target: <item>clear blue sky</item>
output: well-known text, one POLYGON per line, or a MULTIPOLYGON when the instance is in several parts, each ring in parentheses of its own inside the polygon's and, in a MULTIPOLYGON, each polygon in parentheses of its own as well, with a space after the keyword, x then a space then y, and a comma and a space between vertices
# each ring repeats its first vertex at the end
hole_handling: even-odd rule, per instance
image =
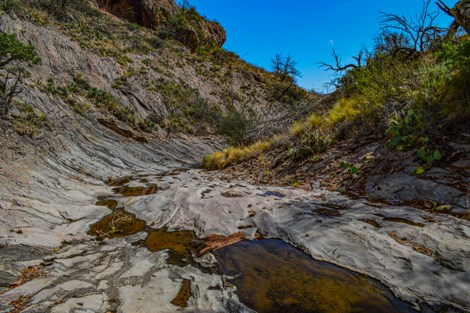
MULTIPOLYGON (((348 61, 350 56, 355 55, 363 45, 372 46, 374 36, 377 32, 379 27, 379 9, 388 13, 403 14, 407 16, 412 16, 422 8, 422 0, 283 0, 190 0, 191 4, 197 8, 199 12, 211 19, 219 21, 227 31, 226 49, 235 52, 248 62, 269 69, 271 58, 277 53, 285 55, 291 54, 302 74, 298 81, 301 86, 307 89, 313 88, 323 91, 323 85, 331 79, 331 74, 318 68, 318 62, 324 61, 328 63, 332 61, 331 50, 333 46, 344 62, 348 61)), ((441 26, 446 26, 452 21, 441 12, 438 22, 441 26)), ((452 6, 458 1, 454 0, 446 0, 448 6, 452 6)), ((437 10, 433 0, 432 11, 437 10)))

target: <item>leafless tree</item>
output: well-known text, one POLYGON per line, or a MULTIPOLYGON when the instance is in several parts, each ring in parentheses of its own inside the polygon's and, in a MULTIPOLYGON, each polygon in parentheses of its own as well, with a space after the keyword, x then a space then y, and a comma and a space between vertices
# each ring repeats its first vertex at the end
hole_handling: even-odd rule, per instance
POLYGON ((436 25, 436 19, 440 11, 430 12, 430 8, 431 0, 424 0, 421 12, 419 13, 413 18, 400 15, 382 12, 380 20, 381 24, 381 31, 388 33, 393 33, 395 32, 402 35, 406 40, 400 43, 408 42, 410 46, 397 46, 396 49, 407 50, 414 54, 425 51, 437 40, 444 30, 436 25))
POLYGON ((356 63, 351 63, 344 65, 343 66, 342 61, 339 57, 335 50, 333 48, 332 53, 332 55, 336 63, 332 64, 331 64, 323 62, 320 63, 320 68, 324 68, 326 72, 327 71, 332 71, 336 73, 341 73, 346 71, 350 69, 353 69, 362 67, 367 61, 369 54, 367 50, 365 49, 361 49, 358 54, 357 56, 353 56, 353 60, 354 59, 356 63))
POLYGON ((284 58, 281 54, 276 54, 272 60, 271 59, 273 73, 280 78, 281 82, 285 81, 290 78, 293 81, 296 76, 300 76, 300 71, 296 67, 296 63, 290 55, 284 58))

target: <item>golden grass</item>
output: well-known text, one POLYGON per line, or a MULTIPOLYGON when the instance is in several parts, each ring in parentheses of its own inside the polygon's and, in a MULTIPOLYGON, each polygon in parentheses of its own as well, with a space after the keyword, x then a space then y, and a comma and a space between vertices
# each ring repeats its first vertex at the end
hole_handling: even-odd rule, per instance
POLYGON ((309 116, 307 120, 307 124, 311 127, 319 127, 323 125, 324 121, 324 119, 316 114, 313 114, 309 116))
POLYGON ((359 106, 360 100, 353 98, 343 98, 338 101, 328 113, 328 117, 329 123, 333 126, 343 121, 354 117, 361 113, 359 106))
POLYGON ((234 163, 242 158, 249 158, 257 156, 266 151, 270 149, 274 143, 273 139, 266 141, 259 141, 251 145, 243 147, 231 147, 227 148, 222 151, 217 151, 210 155, 205 156, 203 163, 203 167, 210 170, 222 169, 229 165, 234 163))
POLYGON ((291 127, 289 132, 291 136, 292 137, 296 137, 303 133, 305 130, 305 124, 302 122, 296 121, 291 127))

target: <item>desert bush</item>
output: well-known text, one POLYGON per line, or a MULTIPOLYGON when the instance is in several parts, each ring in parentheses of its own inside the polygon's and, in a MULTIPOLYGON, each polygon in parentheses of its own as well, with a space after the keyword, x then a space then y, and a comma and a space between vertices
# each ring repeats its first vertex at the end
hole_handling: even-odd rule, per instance
POLYGON ((72 0, 48 0, 43 2, 43 5, 46 10, 51 14, 57 18, 62 20, 66 19, 72 4, 72 0))
POLYGON ((332 142, 330 132, 323 130, 317 129, 302 132, 298 141, 295 145, 291 145, 288 149, 288 156, 294 160, 304 159, 308 157, 316 154, 325 152, 328 148, 332 142))
POLYGON ((170 131, 185 131, 197 134, 206 133, 205 127, 209 125, 214 128, 217 127, 221 114, 219 109, 214 104, 210 103, 200 95, 199 91, 183 83, 162 78, 151 83, 150 90, 157 92, 161 95, 164 103, 169 113, 167 119, 160 125, 170 131))
POLYGON ((233 106, 229 106, 228 111, 219 121, 217 127, 217 132, 222 135, 226 137, 229 144, 233 145, 237 145, 246 144, 250 139, 250 135, 252 132, 255 125, 255 113, 245 108, 238 109, 233 106))
POLYGON ((13 128, 18 134, 30 136, 31 138, 35 138, 41 133, 43 128, 49 128, 49 121, 46 115, 41 113, 37 113, 34 108, 22 101, 16 99, 13 101, 13 105, 17 111, 15 115, 12 120, 13 128))
POLYGON ((451 118, 460 118, 465 119, 470 117, 470 37, 466 35, 459 44, 451 43, 445 43, 443 46, 441 51, 437 54, 438 60, 446 65, 449 69, 450 73, 442 89, 442 91, 438 100, 444 114, 451 118))
POLYGON ((0 10, 5 12, 8 13, 12 13, 12 12, 16 13, 21 10, 21 5, 19 1, 17 0, 2 0, 0 3, 0 10))

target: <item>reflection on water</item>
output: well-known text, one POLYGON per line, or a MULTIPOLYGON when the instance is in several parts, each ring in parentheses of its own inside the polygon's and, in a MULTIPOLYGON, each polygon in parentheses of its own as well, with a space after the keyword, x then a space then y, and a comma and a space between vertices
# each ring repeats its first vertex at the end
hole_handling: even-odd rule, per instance
POLYGON ((229 281, 237 287, 237 292, 241 301, 249 307, 260 312, 332 312, 336 313, 359 312, 414 312, 406 304, 395 298, 391 294, 384 286, 366 276, 352 272, 324 262, 317 261, 294 247, 279 240, 265 240, 241 242, 214 252, 224 274, 234 278, 229 281))

